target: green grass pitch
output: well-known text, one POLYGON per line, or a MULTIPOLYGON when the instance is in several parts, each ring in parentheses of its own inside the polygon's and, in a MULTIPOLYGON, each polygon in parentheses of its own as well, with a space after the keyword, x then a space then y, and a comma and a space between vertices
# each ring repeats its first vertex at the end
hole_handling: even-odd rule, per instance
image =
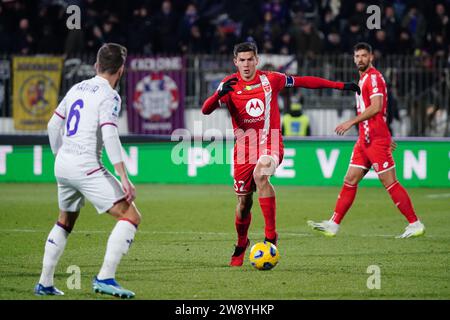
MULTIPOLYGON (((305 222, 309 219, 318 220, 328 219, 333 208, 339 189, 335 187, 277 187, 277 224, 279 236, 280 263, 271 271, 261 271, 251 268, 247 256, 243 268, 231 268, 227 266, 235 241, 234 219, 235 197, 230 186, 156 185, 137 185, 138 196, 136 203, 143 215, 143 220, 130 251, 123 259, 117 273, 117 280, 125 287, 135 291, 137 299, 176 299, 185 300, 208 299, 262 299, 450 299, 450 189, 408 188, 417 212, 428 229, 425 237, 413 239, 394 239, 405 229, 406 221, 397 210, 383 188, 359 188, 353 208, 348 213, 336 238, 326 238, 310 230, 305 222), (377 265, 380 269, 381 289, 368 289, 367 282, 372 273, 366 273, 370 265, 377 265)), ((0 184, 0 299, 52 299, 52 297, 34 297, 33 288, 39 278, 45 239, 57 217, 56 184, 0 184)), ((53 299, 116 299, 91 293, 91 280, 101 266, 108 236, 115 223, 111 217, 97 214, 89 203, 82 212, 57 268, 55 285, 67 294, 53 299), (73 264, 81 269, 81 289, 68 289, 67 281, 71 275, 65 271, 73 264)), ((263 239, 263 219, 255 194, 250 238, 253 244, 263 239)))

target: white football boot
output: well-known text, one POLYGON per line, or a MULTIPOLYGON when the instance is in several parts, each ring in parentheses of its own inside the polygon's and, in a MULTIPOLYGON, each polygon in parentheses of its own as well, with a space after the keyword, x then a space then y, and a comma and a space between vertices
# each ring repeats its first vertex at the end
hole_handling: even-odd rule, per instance
POLYGON ((315 222, 310 220, 306 222, 308 223, 308 224, 312 229, 317 231, 328 237, 334 237, 337 233, 339 229, 339 224, 337 224, 333 221, 331 220, 327 220, 320 222, 315 222))
POLYGON ((403 238, 418 237, 424 235, 425 231, 425 225, 418 220, 415 222, 410 224, 405 228, 405 232, 401 235, 400 235, 395 238, 403 238))

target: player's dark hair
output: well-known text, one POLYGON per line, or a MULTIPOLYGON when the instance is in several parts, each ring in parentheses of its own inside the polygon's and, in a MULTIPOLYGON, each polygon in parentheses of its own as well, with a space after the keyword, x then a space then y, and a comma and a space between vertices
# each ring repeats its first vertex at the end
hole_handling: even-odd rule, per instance
POLYGON ((372 48, 370 44, 364 42, 360 42, 356 44, 353 49, 354 49, 354 53, 355 52, 359 50, 366 50, 370 53, 372 53, 372 48))
POLYGON ((101 73, 115 74, 125 62, 127 54, 127 49, 123 46, 119 44, 115 43, 106 43, 98 50, 97 57, 98 70, 101 73))
POLYGON ((243 52, 247 52, 252 51, 255 55, 256 57, 257 53, 257 47, 256 43, 252 42, 242 42, 244 43, 239 43, 235 45, 233 51, 234 57, 237 57, 238 53, 243 52))

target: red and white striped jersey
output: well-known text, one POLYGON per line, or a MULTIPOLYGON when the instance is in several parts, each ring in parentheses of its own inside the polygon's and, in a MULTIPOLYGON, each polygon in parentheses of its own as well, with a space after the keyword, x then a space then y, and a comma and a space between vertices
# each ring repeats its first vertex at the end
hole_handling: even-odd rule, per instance
POLYGON ((373 139, 390 139, 391 135, 386 122, 387 104, 387 87, 384 79, 381 73, 373 67, 364 72, 361 76, 358 84, 361 89, 361 95, 355 94, 357 110, 358 115, 364 112, 371 104, 371 98, 375 96, 382 96, 382 110, 377 114, 371 118, 360 123, 359 126, 359 138, 366 143, 370 143, 373 139))
POLYGON ((230 113, 235 134, 238 139, 240 135, 244 133, 248 134, 249 130, 253 131, 257 134, 249 139, 256 138, 254 141, 248 141, 251 145, 266 144, 269 146, 273 143, 277 143, 282 148, 282 139, 280 121, 280 112, 277 100, 279 92, 286 87, 293 86, 289 82, 291 78, 282 73, 257 70, 256 75, 252 81, 244 81, 238 72, 226 77, 221 84, 231 78, 239 78, 232 92, 219 99, 219 103, 226 106, 230 113))
POLYGON ((312 89, 327 88, 331 88, 343 90, 344 86, 344 82, 337 82, 317 77, 309 76, 293 76, 277 72, 263 71, 257 70, 254 78, 249 81, 245 81, 238 72, 224 78, 220 84, 217 90, 213 95, 206 99, 202 107, 203 114, 209 114, 220 106, 226 106, 231 116, 237 146, 244 145, 248 146, 248 152, 253 152, 252 148, 257 147, 259 151, 268 149, 279 150, 283 149, 280 120, 280 112, 277 100, 279 92, 284 88, 299 87, 312 89), (233 78, 237 78, 237 83, 233 86, 233 90, 220 98, 218 94, 224 83, 233 78))

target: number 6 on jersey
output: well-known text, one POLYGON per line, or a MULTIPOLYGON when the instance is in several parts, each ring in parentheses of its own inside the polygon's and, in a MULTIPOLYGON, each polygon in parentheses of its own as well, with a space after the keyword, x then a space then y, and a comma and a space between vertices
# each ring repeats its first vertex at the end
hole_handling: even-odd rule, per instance
POLYGON ((82 99, 77 99, 72 105, 69 112, 68 118, 66 123, 67 135, 67 136, 71 136, 75 134, 77 132, 80 119, 80 115, 79 109, 83 109, 84 105, 84 104, 82 99), (75 121, 73 127, 71 126, 73 117, 75 117, 75 121), (76 107, 79 106, 78 110, 76 107))

